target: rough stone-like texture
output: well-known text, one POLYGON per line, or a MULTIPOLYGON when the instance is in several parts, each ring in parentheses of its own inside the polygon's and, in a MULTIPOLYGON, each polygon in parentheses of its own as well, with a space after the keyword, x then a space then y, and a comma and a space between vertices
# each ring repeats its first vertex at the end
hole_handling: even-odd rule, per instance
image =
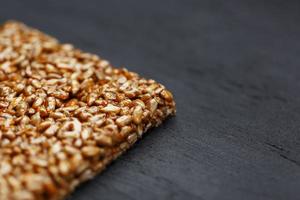
POLYGON ((102 174, 78 189, 70 198, 71 200, 158 199, 203 199, 208 200, 221 199, 266 200, 297 199, 300 195, 300 113, 300 68, 299 45, 300 25, 299 0, 270 0, 201 0, 107 1, 92 0, 87 3, 79 0, 65 1, 23 1, 9 0, 0 9, 0 18, 3 22, 8 19, 16 19, 56 36, 62 41, 71 43, 82 49, 101 55, 117 66, 124 65, 130 70, 154 79, 166 85, 175 95, 177 106, 177 117, 170 119, 159 128, 155 129, 102 174))

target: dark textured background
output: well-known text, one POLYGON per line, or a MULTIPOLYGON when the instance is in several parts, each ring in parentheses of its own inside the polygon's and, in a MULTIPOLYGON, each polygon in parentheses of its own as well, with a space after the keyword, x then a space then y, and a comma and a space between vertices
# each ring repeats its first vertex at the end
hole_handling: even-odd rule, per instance
POLYGON ((185 0, 143 1, 139 0, 95 1, 44 1, 12 0, 1 2, 0 21, 3 22, 8 19, 17 19, 57 37, 62 41, 73 43, 78 47, 105 57, 117 66, 122 66, 165 84, 175 94, 178 111, 177 117, 170 119, 160 127, 152 131, 129 152, 111 165, 107 171, 80 187, 71 195, 70 200, 155 199, 201 199, 206 200, 225 199, 249 200, 256 199, 277 200, 300 199, 300 30, 300 1, 280 0, 267 1, 257 0, 231 1, 218 0, 205 0, 191 1, 185 0))

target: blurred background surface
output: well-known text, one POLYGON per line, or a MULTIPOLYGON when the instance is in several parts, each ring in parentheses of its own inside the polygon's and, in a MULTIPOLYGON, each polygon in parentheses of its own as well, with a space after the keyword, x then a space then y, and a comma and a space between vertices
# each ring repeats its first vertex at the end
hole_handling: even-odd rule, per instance
POLYGON ((80 187, 70 196, 69 200, 158 199, 199 199, 208 200, 219 199, 228 200, 237 199, 242 200, 262 199, 266 200, 297 199, 300 195, 300 58, 300 1, 264 0, 227 1, 217 0, 169 0, 159 1, 123 0, 105 1, 91 0, 53 1, 12 0, 0 2, 0 23, 10 19, 19 20, 58 38, 62 42, 72 43, 77 47, 104 57, 117 67, 125 67, 148 78, 152 78, 166 85, 176 96, 178 115, 152 131, 130 151, 115 162, 103 173, 80 187))

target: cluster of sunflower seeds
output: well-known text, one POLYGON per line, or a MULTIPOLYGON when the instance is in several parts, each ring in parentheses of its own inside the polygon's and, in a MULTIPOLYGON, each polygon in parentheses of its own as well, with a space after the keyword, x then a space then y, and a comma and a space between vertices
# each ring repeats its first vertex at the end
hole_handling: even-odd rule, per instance
POLYGON ((141 78, 135 73, 122 69, 113 68, 108 61, 102 59, 95 55, 82 52, 69 44, 61 44, 55 39, 25 25, 17 22, 6 22, 0 29, 0 200, 64 199, 79 183, 91 178, 104 169, 106 165, 121 154, 138 140, 149 128, 159 125, 166 117, 175 113, 175 105, 172 94, 161 85, 154 81, 141 78))

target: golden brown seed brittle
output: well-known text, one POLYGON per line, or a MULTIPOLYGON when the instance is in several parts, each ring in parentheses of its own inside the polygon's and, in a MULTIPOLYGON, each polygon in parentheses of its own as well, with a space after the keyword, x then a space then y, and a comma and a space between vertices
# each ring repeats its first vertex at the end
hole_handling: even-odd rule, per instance
POLYGON ((80 183, 91 178, 104 169, 106 165, 135 143, 142 134, 150 128, 158 125, 167 117, 175 113, 175 105, 172 94, 160 84, 152 80, 147 80, 125 69, 119 69, 112 67, 108 61, 102 59, 95 55, 82 52, 69 44, 61 44, 55 39, 25 25, 17 22, 6 22, 0 29, 0 200, 62 199, 74 189, 80 183))

